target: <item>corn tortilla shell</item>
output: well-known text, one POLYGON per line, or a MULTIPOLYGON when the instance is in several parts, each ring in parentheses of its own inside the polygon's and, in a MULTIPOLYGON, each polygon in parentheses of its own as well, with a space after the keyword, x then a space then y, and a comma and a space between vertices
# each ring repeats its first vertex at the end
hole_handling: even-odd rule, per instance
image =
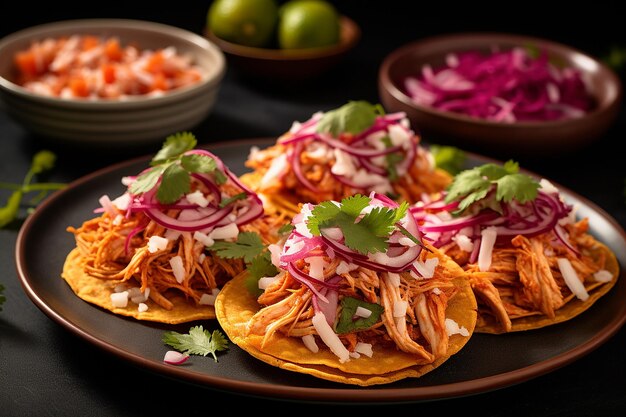
POLYGON ((201 305, 197 306, 178 293, 167 293, 168 300, 172 302, 175 307, 171 310, 167 310, 150 300, 145 301, 149 308, 144 312, 138 311, 138 305, 129 300, 127 307, 123 308, 113 306, 110 296, 115 293, 114 289, 120 282, 116 280, 105 280, 88 275, 85 271, 84 266, 85 261, 78 248, 74 248, 67 256, 63 266, 62 277, 77 296, 85 301, 112 312, 118 315, 130 317, 140 320, 157 322, 169 324, 176 324, 200 320, 215 318, 215 307, 208 305, 201 305))
POLYGON ((227 283, 217 297, 215 305, 217 318, 221 326, 231 341, 256 358, 269 364, 286 370, 310 375, 323 379, 346 384, 365 386, 389 383, 410 377, 417 378, 435 369, 460 350, 469 340, 474 330, 477 317, 477 309, 476 300, 462 269, 446 257, 443 261, 447 270, 455 276, 454 281, 460 290, 449 302, 446 316, 454 320, 469 331, 469 336, 452 335, 449 340, 449 347, 446 355, 437 359, 432 363, 424 364, 416 363, 416 357, 396 349, 384 349, 379 346, 374 346, 374 355, 370 358, 364 355, 341 364, 337 357, 320 342, 320 350, 316 354, 306 348, 300 338, 290 337, 277 333, 262 347, 262 335, 246 335, 246 326, 249 320, 260 308, 255 297, 245 287, 246 274, 242 274, 227 283))
POLYGON ((544 315, 536 315, 512 319, 511 322, 511 331, 505 332, 492 316, 479 316, 475 331, 477 333, 499 334, 537 329, 548 326, 568 321, 588 310, 596 301, 608 293, 616 283, 619 276, 620 269, 618 260, 613 252, 604 244, 598 242, 592 253, 598 256, 603 252, 606 257, 606 269, 613 274, 613 279, 606 283, 585 281, 585 287, 589 295, 588 299, 584 301, 576 298, 573 294, 568 298, 568 302, 555 312, 555 318, 550 318, 544 315))

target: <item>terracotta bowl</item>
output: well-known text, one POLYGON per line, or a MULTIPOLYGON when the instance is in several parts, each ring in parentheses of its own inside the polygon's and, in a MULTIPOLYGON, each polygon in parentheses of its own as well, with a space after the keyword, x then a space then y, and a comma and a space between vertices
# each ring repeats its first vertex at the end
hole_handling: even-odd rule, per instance
POLYGON ((461 33, 427 38, 404 45, 387 55, 379 68, 378 87, 381 102, 388 112, 404 111, 415 128, 420 131, 425 141, 446 143, 470 149, 509 153, 555 152, 579 149, 602 136, 611 125, 618 113, 622 98, 622 85, 617 75, 602 62, 582 52, 568 46, 547 40, 532 37, 498 33, 461 33), (434 68, 444 64, 446 55, 452 52, 475 50, 486 52, 497 46, 502 50, 520 46, 525 47, 531 46, 539 50, 545 50, 551 61, 579 70, 588 90, 596 101, 595 107, 581 117, 551 121, 521 122, 505 123, 475 118, 457 113, 438 110, 426 105, 416 104, 404 90, 403 82, 407 76, 416 75, 426 63, 434 68))
POLYGON ((312 78, 328 71, 341 61, 345 54, 349 52, 360 40, 361 32, 356 22, 345 16, 341 16, 340 42, 336 45, 326 47, 286 50, 267 48, 249 47, 226 41, 216 36, 208 27, 204 32, 208 39, 220 47, 226 56, 230 67, 235 68, 245 76, 267 80, 284 81, 298 81, 312 78))

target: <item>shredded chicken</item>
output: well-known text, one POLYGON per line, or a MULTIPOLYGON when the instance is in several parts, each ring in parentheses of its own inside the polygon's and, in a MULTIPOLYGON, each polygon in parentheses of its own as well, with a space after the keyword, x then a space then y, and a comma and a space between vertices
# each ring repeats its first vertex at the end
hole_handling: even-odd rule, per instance
MULTIPOLYGON (((317 189, 312 190, 303 185, 298 179, 291 165, 286 163, 286 171, 268 181, 263 181, 263 177, 268 173, 275 159, 293 150, 293 146, 279 143, 260 151, 246 161, 246 165, 255 171, 245 175, 241 178, 258 193, 262 195, 281 211, 285 211, 293 216, 299 211, 298 203, 308 202, 315 204, 328 200, 339 201, 356 193, 367 193, 371 190, 353 188, 337 180, 330 171, 336 162, 334 159, 313 154, 305 148, 298 156, 301 166, 302 175, 317 189)), ((413 203, 420 200, 424 194, 430 195, 443 190, 451 181, 451 177, 447 172, 433 167, 427 151, 418 146, 417 154, 413 163, 406 174, 391 182, 394 193, 398 195, 399 199, 413 203)), ((419 141, 419 136, 413 139, 419 141)))
MULTIPOLYGON (((245 265, 242 259, 222 259, 210 251, 206 251, 204 245, 192 238, 192 232, 182 232, 176 240, 170 240, 166 248, 152 253, 148 249, 148 242, 151 236, 164 236, 166 230, 141 212, 135 213, 126 218, 120 210, 119 223, 106 212, 100 216, 86 221, 78 228, 68 226, 67 231, 73 233, 78 247, 85 260, 85 273, 97 278, 123 282, 132 281, 141 286, 142 293, 149 288, 149 298, 164 309, 171 310, 174 306, 168 298, 168 293, 175 292, 184 295, 189 302, 198 304, 202 295, 222 286, 227 281, 244 270, 245 265), (170 261, 175 255, 182 258, 185 275, 180 284, 175 278, 170 261), (206 254, 204 258, 199 257, 201 253, 206 254)), ((283 218, 266 216, 240 227, 241 231, 249 231, 258 233, 264 244, 274 243, 276 239, 276 230, 287 221, 283 218)))
POLYGON ((479 301, 479 316, 483 319, 490 317, 499 325, 501 330, 507 332, 512 329, 512 320, 533 315, 543 315, 553 319, 557 311, 574 298, 563 278, 557 264, 557 258, 564 257, 570 260, 579 277, 587 286, 592 284, 594 273, 605 268, 605 256, 592 257, 583 253, 585 249, 593 248, 596 243, 595 239, 587 233, 589 220, 584 219, 576 223, 566 226, 570 241, 581 253, 577 254, 555 241, 556 237, 551 232, 529 238, 519 235, 513 238, 508 245, 497 245, 493 253, 491 266, 488 271, 480 271, 477 264, 468 262, 468 257, 462 255, 455 244, 440 248, 460 263, 467 272, 473 289, 479 301))
MULTIPOLYGON (((393 346, 399 350, 415 355, 417 364, 431 363, 446 353, 448 348, 448 336, 445 325, 445 313, 449 299, 455 295, 457 290, 451 279, 447 277, 443 268, 438 268, 431 279, 416 279, 408 273, 400 273, 400 286, 394 286, 387 273, 380 273, 361 267, 340 275, 338 298, 353 297, 366 302, 378 303, 385 308, 378 322, 368 329, 339 334, 341 341, 351 352, 359 341, 387 347, 393 346), (393 317, 394 303, 401 300, 407 301, 408 305, 405 317, 393 317)), ((316 331, 311 321, 315 313, 315 308, 311 291, 294 278, 286 271, 282 271, 273 283, 256 300, 263 306, 248 322, 246 332, 263 336, 263 344, 270 343, 273 335, 277 332, 292 337, 299 337, 310 334, 315 335, 316 331)), ((324 258, 330 264, 325 270, 325 280, 336 276, 338 261, 324 258)), ((308 273, 308 264, 298 260, 298 267, 303 273, 308 273)), ((341 303, 337 305, 337 318, 341 313, 341 303)))

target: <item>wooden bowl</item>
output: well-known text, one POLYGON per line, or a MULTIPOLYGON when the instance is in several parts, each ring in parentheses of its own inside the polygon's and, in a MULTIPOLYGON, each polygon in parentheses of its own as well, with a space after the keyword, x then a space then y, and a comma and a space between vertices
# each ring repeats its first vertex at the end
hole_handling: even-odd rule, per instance
POLYGON ((395 50, 385 57, 379 69, 378 88, 381 102, 388 112, 402 111, 406 113, 414 128, 421 132, 426 141, 445 143, 485 152, 512 153, 556 152, 579 149, 600 137, 611 125, 619 112, 622 96, 622 86, 619 78, 613 71, 600 61, 571 47, 547 40, 526 36, 498 33, 461 33, 428 38, 410 43, 395 50), (550 59, 579 70, 590 93, 596 101, 596 107, 581 117, 551 121, 521 122, 505 123, 480 119, 453 112, 438 110, 425 105, 416 104, 406 93, 403 86, 405 78, 419 73, 423 65, 429 64, 433 67, 444 65, 446 54, 471 50, 488 52, 493 47, 504 49, 529 46, 546 51, 550 59))
POLYGON ((208 27, 205 31, 206 37, 221 48, 228 60, 229 68, 234 68, 243 74, 250 77, 282 82, 306 80, 326 72, 338 64, 345 54, 349 52, 360 40, 361 32, 359 26, 351 19, 345 16, 341 16, 340 42, 336 45, 326 47, 286 50, 274 48, 262 48, 245 46, 223 40, 215 35, 208 27))

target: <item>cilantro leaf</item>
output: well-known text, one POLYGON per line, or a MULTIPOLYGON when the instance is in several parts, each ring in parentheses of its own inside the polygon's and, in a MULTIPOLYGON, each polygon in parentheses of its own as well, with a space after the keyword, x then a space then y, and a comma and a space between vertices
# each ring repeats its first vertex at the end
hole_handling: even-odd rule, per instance
POLYGON ((162 175, 161 185, 158 188, 156 196, 158 201, 165 204, 170 204, 175 202, 181 198, 184 195, 190 192, 190 174, 181 165, 175 164, 170 164, 164 171, 162 175))
POLYGON ((479 203, 481 207, 488 207, 501 212, 500 202, 509 202, 514 199, 522 203, 534 200, 537 195, 540 184, 530 176, 519 172, 519 163, 510 160, 502 164, 488 163, 463 171, 456 175, 453 181, 447 189, 445 200, 448 203, 459 200, 459 205, 455 213, 459 214, 479 203))
POLYGON ((380 304, 366 302, 352 297, 344 297, 341 301, 341 313, 335 328, 336 333, 341 334, 349 333, 354 331, 368 329, 378 322, 384 309, 380 304), (372 312, 368 318, 361 317, 354 319, 356 311, 359 306, 364 308, 372 312))
POLYGON ((340 213, 341 209, 334 203, 330 201, 325 201, 317 205, 316 205, 312 211, 312 215, 309 217, 307 225, 310 232, 315 235, 320 235, 320 224, 324 225, 323 224, 329 220, 332 219, 340 213))
POLYGON ((193 134, 189 132, 181 132, 168 136, 159 152, 154 156, 151 162, 151 165, 158 165, 181 155, 185 152, 193 149, 197 145, 197 140, 193 134))
POLYGON ((429 148, 434 158, 435 166, 446 171, 451 174, 454 175, 458 174, 462 169, 466 159, 466 155, 465 152, 453 146, 433 145, 429 148))
POLYGON ((323 229, 333 227, 339 227, 344 237, 344 244, 351 249, 363 254, 387 251, 388 244, 387 239, 395 229, 395 225, 406 213, 408 209, 408 203, 403 203, 400 207, 393 209, 382 207, 376 207, 361 217, 362 211, 369 205, 371 198, 359 194, 342 199, 340 206, 328 201, 319 204, 312 210, 312 214, 308 219, 307 227, 313 235, 323 235, 323 229))
POLYGON ((530 177, 523 174, 517 173, 507 175, 495 181, 497 185, 496 194, 496 199, 500 201, 510 202, 514 198, 522 204, 528 201, 532 201, 536 198, 540 184, 530 177))
POLYGON ((212 174, 217 184, 224 184, 227 180, 226 175, 218 169, 218 164, 211 156, 199 154, 183 154, 195 147, 197 141, 194 135, 188 131, 168 136, 161 149, 151 161, 151 168, 140 174, 129 188, 130 193, 138 195, 149 191, 158 186, 156 197, 159 202, 166 204, 174 203, 191 190, 191 174, 195 173, 212 174))
POLYGON ((243 192, 221 201, 219 205, 220 208, 223 208, 234 202, 234 201, 241 200, 245 199, 247 197, 247 193, 243 192))
POLYGON ((130 193, 135 194, 139 194, 144 193, 150 190, 156 186, 163 172, 167 166, 163 165, 161 166, 155 167, 141 173, 131 185, 129 189, 130 193))
POLYGON ((206 155, 196 154, 190 154, 181 156, 181 166, 186 170, 190 172, 201 173, 211 173, 217 169, 217 165, 216 161, 212 158, 206 155))
POLYGON ((343 133, 349 133, 356 134, 361 132, 373 125, 377 115, 385 113, 381 106, 371 104, 366 101, 350 101, 346 104, 336 109, 326 112, 319 121, 317 127, 317 132, 322 133, 329 133, 336 137, 343 133))
POLYGON ((278 270, 271 261, 271 254, 267 251, 254 258, 247 267, 248 275, 246 279, 246 286, 249 292, 257 296, 263 292, 258 285, 259 278, 276 276, 279 272, 278 270))
POLYGON ((0 286, 0 311, 2 311, 2 305, 6 300, 6 298, 3 293, 4 289, 5 289, 3 285, 1 283, 0 286))
POLYGON ((166 344, 183 353, 205 356, 211 354, 217 363, 216 352, 228 349, 228 341, 224 335, 217 330, 210 332, 206 330, 200 325, 191 328, 188 334, 183 334, 173 331, 165 331, 161 340, 166 344))
POLYGON ((294 228, 293 224, 289 223, 286 223, 277 230, 278 235, 282 236, 290 234, 294 229, 294 228))
POLYGON ((254 232, 240 232, 235 242, 221 241, 217 241, 209 248, 216 252, 219 257, 229 259, 243 258, 246 263, 252 262, 254 258, 261 254, 266 248, 258 234, 254 232))

